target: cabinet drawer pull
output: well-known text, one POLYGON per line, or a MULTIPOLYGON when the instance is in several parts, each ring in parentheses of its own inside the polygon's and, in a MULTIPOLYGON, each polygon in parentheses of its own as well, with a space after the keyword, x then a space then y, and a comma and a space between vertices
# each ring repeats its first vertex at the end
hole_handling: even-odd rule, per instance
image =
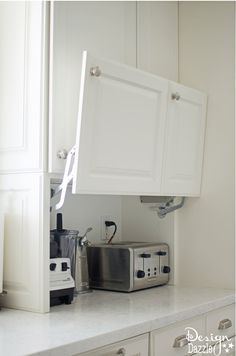
POLYGON ((92 67, 90 68, 90 72, 91 76, 96 76, 97 77, 101 76, 101 71, 99 67, 97 65, 96 67, 92 67))
POLYGON ((232 321, 229 319, 224 319, 220 321, 219 324, 218 329, 221 330, 227 329, 231 327, 232 327, 232 321))
POLYGON ((180 99, 180 94, 176 92, 177 93, 172 93, 171 98, 173 100, 179 101, 180 99))
POLYGON ((177 337, 176 338, 174 341, 173 348, 181 348, 187 345, 188 345, 189 342, 186 335, 182 335, 177 337))
POLYGON ((63 149, 61 151, 60 149, 57 153, 57 158, 62 159, 66 159, 68 155, 68 154, 67 150, 63 149))
POLYGON ((124 356, 126 355, 126 351, 125 348, 120 348, 117 353, 117 355, 124 356))

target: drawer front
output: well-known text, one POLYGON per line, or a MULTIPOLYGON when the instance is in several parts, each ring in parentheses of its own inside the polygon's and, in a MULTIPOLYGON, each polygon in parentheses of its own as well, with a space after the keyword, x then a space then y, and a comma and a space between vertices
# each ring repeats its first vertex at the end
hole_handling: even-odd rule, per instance
POLYGON ((223 342, 219 344, 214 347, 212 355, 219 355, 221 356, 225 355, 230 356, 234 356, 236 355, 235 351, 235 347, 236 339, 234 336, 233 338, 229 339, 229 342, 227 339, 227 342, 223 342))
MULTIPOLYGON (((226 336, 229 338, 235 335, 235 304, 233 304, 226 307, 215 310, 211 312, 206 315, 206 332, 208 337, 210 337, 212 333, 214 338, 214 336, 222 336, 220 337, 226 336)), ((216 343, 213 340, 212 343, 216 343)))
POLYGON ((150 347, 151 349, 150 356, 180 356, 191 355, 197 349, 192 347, 197 344, 194 342, 187 345, 187 341, 184 335, 188 336, 187 335, 187 328, 192 328, 198 332, 198 334, 204 335, 205 328, 205 324, 204 317, 191 319, 180 323, 177 323, 172 326, 151 332, 150 341, 150 347))
POLYGON ((128 339, 118 343, 114 344, 82 354, 78 354, 78 356, 149 356, 149 350, 148 352, 149 346, 148 347, 149 341, 149 339, 148 334, 145 334, 134 338, 128 339))

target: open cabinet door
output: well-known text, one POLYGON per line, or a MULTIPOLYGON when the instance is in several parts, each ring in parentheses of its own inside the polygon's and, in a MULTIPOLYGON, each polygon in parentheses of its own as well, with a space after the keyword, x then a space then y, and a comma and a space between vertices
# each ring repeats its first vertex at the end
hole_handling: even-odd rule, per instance
POLYGON ((78 118, 75 163, 75 177, 73 187, 73 193, 140 194, 158 194, 160 191, 164 129, 164 125, 166 113, 168 81, 128 66, 96 58, 84 51, 82 69, 78 118))
POLYGON ((143 72, 134 68, 109 61, 96 58, 84 51, 83 55, 78 115, 75 166, 75 176, 73 184, 73 193, 126 194, 132 194, 136 195, 143 194, 151 195, 160 193, 163 149, 164 128, 167 102, 168 81, 148 73, 143 72))

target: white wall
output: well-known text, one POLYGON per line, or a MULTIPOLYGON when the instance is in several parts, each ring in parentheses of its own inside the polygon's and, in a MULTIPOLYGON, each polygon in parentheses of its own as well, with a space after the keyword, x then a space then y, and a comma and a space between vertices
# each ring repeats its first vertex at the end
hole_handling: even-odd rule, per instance
POLYGON ((202 193, 200 199, 187 199, 185 207, 177 212, 177 244, 178 248, 176 252, 177 260, 178 283, 186 285, 205 286, 227 288, 233 288, 234 284, 234 167, 234 2, 196 2, 180 2, 179 7, 179 67, 180 83, 195 87, 208 93, 208 108, 202 188, 202 193))
MULTIPOLYGON (((117 224, 117 232, 115 236, 116 241, 121 240, 121 197, 117 196, 101 195, 75 195, 71 194, 71 187, 70 185, 63 208, 57 211, 63 213, 63 224, 65 229, 77 229, 82 235, 88 227, 92 227, 94 229, 87 235, 90 241, 96 243, 104 242, 101 239, 101 217, 110 216, 114 219, 117 224)), ((51 229, 54 229, 56 225, 56 213, 51 211, 51 229)), ((52 189, 57 186, 52 185, 52 189)))

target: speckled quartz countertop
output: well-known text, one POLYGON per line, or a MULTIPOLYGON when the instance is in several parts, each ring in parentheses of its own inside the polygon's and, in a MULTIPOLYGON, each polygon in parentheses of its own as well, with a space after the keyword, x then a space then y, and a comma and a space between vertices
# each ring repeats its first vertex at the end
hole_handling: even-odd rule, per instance
POLYGON ((1 309, 0 314, 0 355, 9 356, 28 355, 32 354, 56 356, 65 356, 87 351, 163 327, 178 321, 184 320, 230 304, 234 303, 234 291, 227 290, 207 289, 181 288, 170 286, 164 286, 128 294, 103 291, 97 291, 77 297, 72 305, 64 306, 57 306, 52 308, 50 314, 39 314, 7 309, 1 309))

